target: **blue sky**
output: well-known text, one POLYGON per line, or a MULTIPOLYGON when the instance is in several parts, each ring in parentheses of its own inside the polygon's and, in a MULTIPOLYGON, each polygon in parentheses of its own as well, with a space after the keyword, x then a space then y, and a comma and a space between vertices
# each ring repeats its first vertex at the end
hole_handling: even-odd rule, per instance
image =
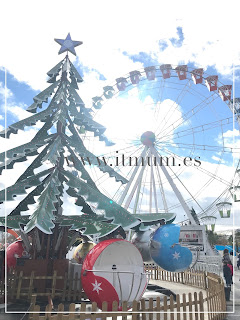
MULTIPOLYGON (((69 31, 73 40, 83 41, 83 45, 76 48, 77 57, 70 57, 85 81, 80 85, 79 94, 87 105, 91 106, 91 97, 101 94, 103 86, 114 83, 116 78, 123 76, 133 70, 138 70, 148 66, 169 63, 173 65, 186 64, 191 68, 203 67, 206 73, 219 76, 219 81, 225 84, 232 84, 232 65, 234 61, 236 67, 235 96, 240 97, 239 75, 240 55, 240 45, 237 41, 232 31, 236 29, 238 19, 236 10, 232 10, 230 15, 226 15, 224 2, 218 1, 207 2, 203 1, 198 5, 188 1, 171 1, 167 4, 162 4, 157 1, 148 1, 148 9, 142 1, 122 2, 118 6, 117 10, 111 1, 93 1, 94 5, 87 3, 72 1, 68 3, 69 13, 66 15, 61 1, 48 3, 43 1, 37 11, 37 16, 41 19, 36 22, 36 10, 31 1, 25 1, 22 6, 15 0, 15 11, 11 10, 10 4, 4 3, 5 11, 11 13, 11 27, 4 16, 0 23, 1 30, 6 30, 2 36, 2 42, 6 44, 4 49, 0 54, 0 129, 4 128, 4 68, 7 68, 7 84, 8 90, 7 107, 7 125, 26 117, 25 109, 32 104, 34 96, 46 87, 47 72, 62 59, 64 55, 58 56, 59 45, 54 41, 54 37, 64 39, 69 31), (51 25, 42 19, 46 14, 51 21, 51 25)), ((230 111, 223 107, 220 100, 215 100, 209 109, 200 113, 191 119, 191 126, 195 127, 232 116, 230 111)), ((196 139, 198 144, 219 145, 219 135, 222 129, 218 127, 209 134, 202 131, 196 139)), ((191 104, 196 105, 197 101, 196 95, 187 94, 178 108, 184 114, 191 104)), ((206 163, 206 167, 217 163, 217 153, 201 152, 201 156, 206 163)), ((227 145, 231 145, 231 125, 223 127, 224 141, 227 145)), ((109 114, 109 118, 105 124, 109 129, 109 135, 117 138, 118 132, 111 131, 114 114, 109 114)), ((224 155, 222 165, 230 167, 232 162, 231 155, 224 155)), ((128 127, 133 127, 131 133, 140 126, 134 120, 129 122, 128 127)), ((174 99, 174 90, 168 90, 164 99, 174 99)), ((192 176, 188 183, 192 186, 197 176, 192 176)), ((181 139, 182 143, 189 142, 190 137, 181 139)), ((239 137, 236 137, 235 147, 239 147, 239 137)), ((148 88, 141 97, 148 96, 148 88)), ((179 155, 183 156, 185 151, 181 149, 179 155)), ((203 197, 199 200, 204 203, 205 199, 203 197)), ((233 6, 238 2, 232 1, 233 6)), ((130 139, 135 139, 133 134, 130 139)))

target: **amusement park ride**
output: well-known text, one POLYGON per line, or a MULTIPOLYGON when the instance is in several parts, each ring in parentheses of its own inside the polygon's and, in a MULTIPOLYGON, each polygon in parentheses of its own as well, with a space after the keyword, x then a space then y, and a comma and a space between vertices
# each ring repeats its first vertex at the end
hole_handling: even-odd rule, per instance
MULTIPOLYGON (((219 84, 218 77, 206 75, 202 69, 192 69, 185 65, 173 67, 169 64, 147 67, 142 70, 134 71, 123 77, 118 78, 114 84, 103 88, 103 94, 93 98, 93 108, 87 108, 77 92, 78 86, 83 80, 69 58, 68 52, 76 55, 74 48, 83 42, 71 40, 69 33, 65 40, 55 39, 61 46, 59 54, 67 52, 67 56, 48 72, 50 86, 33 98, 34 103, 26 110, 33 114, 25 119, 11 125, 0 133, 0 137, 8 139, 10 135, 42 121, 43 125, 31 141, 0 154, 1 170, 12 169, 15 163, 26 161, 29 166, 12 186, 0 191, 0 201, 18 201, 15 209, 6 217, 0 218, 1 228, 15 229, 22 239, 8 247, 8 265, 11 257, 11 265, 27 274, 34 270, 40 275, 49 275, 56 269, 59 275, 64 275, 68 268, 67 252, 80 237, 84 238, 86 245, 81 245, 75 253, 75 260, 82 265, 82 284, 89 297, 100 303, 116 296, 121 300, 133 301, 140 298, 146 286, 143 261, 155 263, 169 271, 184 270, 207 256, 216 255, 208 241, 204 226, 215 220, 218 212, 222 218, 230 218, 231 193, 234 201, 240 201, 240 164, 232 177, 218 171, 221 161, 228 162, 232 159, 234 148, 226 146, 222 132, 231 128, 232 113, 240 125, 240 99, 231 99, 231 85, 219 84), (136 132, 138 138, 123 136, 125 130, 121 130, 115 145, 104 134, 106 128, 98 123, 99 119, 103 120, 112 113, 119 123, 120 113, 124 114, 124 128, 128 127, 126 112, 130 112, 131 104, 153 114, 153 121, 145 124, 152 126, 136 132), (105 163, 103 150, 100 157, 89 150, 97 148, 95 142, 98 137, 98 143, 107 145, 106 152, 110 159, 120 149, 131 163, 125 166, 123 157, 114 165, 105 163), (64 211, 64 194, 75 199, 75 205, 80 207, 78 216, 64 211), (211 197, 208 192, 210 186, 221 195, 211 197), (115 178, 117 187, 109 186, 110 177, 115 178), (106 284, 111 295, 106 296, 103 289, 106 284), (213 156, 218 160, 213 164, 209 162, 213 156), (198 209, 198 214, 193 207, 198 209)), ((138 112, 129 120, 138 122, 138 112)))

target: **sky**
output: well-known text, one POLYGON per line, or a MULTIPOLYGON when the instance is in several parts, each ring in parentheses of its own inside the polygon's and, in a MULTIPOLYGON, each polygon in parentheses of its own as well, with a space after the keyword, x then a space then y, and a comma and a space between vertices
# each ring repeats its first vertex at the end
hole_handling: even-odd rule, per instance
MULTIPOLYGON (((104 86, 114 83, 116 78, 122 77, 131 71, 167 63, 174 65, 186 64, 191 68, 203 68, 206 73, 218 76, 222 84, 233 84, 233 63, 235 67, 235 96, 240 97, 239 79, 240 53, 240 42, 235 38, 238 27, 238 1, 229 1, 227 5, 225 1, 202 1, 197 3, 192 1, 124 1, 119 2, 111 1, 43 1, 37 4, 32 1, 14 1, 2 3, 3 13, 0 21, 1 39, 0 62, 0 130, 4 130, 5 120, 8 125, 30 115, 24 110, 32 104, 34 96, 47 87, 47 72, 65 56, 58 56, 59 46, 53 38, 65 39, 69 31, 73 40, 83 41, 82 45, 76 48, 77 57, 71 56, 71 60, 85 81, 80 85, 79 94, 87 106, 91 106, 91 98, 100 95, 104 86), (4 90, 5 82, 5 68, 7 72, 7 91, 4 90), (5 94, 7 100, 6 119, 5 116, 5 94)), ((175 111, 167 121, 170 127, 183 117, 187 110, 193 109, 201 99, 201 95, 209 97, 209 92, 191 87, 181 101, 176 102, 175 91, 181 89, 182 84, 176 83, 166 91, 162 98, 161 111, 156 118, 156 90, 148 83, 144 83, 141 98, 134 87, 126 96, 114 97, 115 109, 112 102, 107 102, 102 110, 97 113, 96 119, 107 127, 107 135, 117 143, 117 147, 124 148, 131 141, 136 141, 145 130, 157 130, 158 122, 166 118, 169 105, 175 101, 175 111), (144 113, 136 119, 140 106, 144 113), (150 105, 148 113, 144 107, 150 105)), ((202 130, 196 134, 195 144, 221 146, 240 148, 238 126, 234 131, 231 124, 208 131, 202 130)), ((232 116, 227 106, 222 104, 219 97, 208 106, 177 129, 181 132, 232 116)), ((232 173, 232 155, 219 155, 219 150, 206 151, 196 149, 193 153, 195 157, 200 152, 205 169, 216 174, 219 178, 229 180, 232 173)), ((202 172, 183 171, 178 174, 192 193, 196 194, 207 183, 206 176, 202 172)), ((221 183, 216 179, 198 195, 199 204, 206 207, 219 196, 221 183)), ((187 143, 192 145, 191 136, 176 138, 176 131, 172 130, 168 134, 168 146, 163 143, 159 146, 184 156, 186 150, 177 148, 179 144, 187 143)), ((34 136, 37 131, 33 130, 21 132, 9 142, 0 140, 2 151, 34 136)), ((15 175, 14 170, 2 174, 1 185, 14 181, 15 175)), ((167 182, 165 188, 170 202, 176 204, 167 182)), ((108 181, 104 187, 109 195, 113 183, 108 181)), ((101 153, 102 147, 95 144, 90 147, 101 153)), ((15 165, 19 173, 25 168, 22 164, 15 165)), ((183 196, 187 199, 189 195, 186 190, 182 190, 183 196)), ((177 208, 179 217, 184 218, 181 210, 177 208)), ((240 221, 236 217, 235 225, 240 227, 240 221)), ((217 219, 220 226, 227 222, 217 219)), ((235 203, 235 212, 240 212, 235 203)), ((232 218, 227 223, 231 227, 232 218)))

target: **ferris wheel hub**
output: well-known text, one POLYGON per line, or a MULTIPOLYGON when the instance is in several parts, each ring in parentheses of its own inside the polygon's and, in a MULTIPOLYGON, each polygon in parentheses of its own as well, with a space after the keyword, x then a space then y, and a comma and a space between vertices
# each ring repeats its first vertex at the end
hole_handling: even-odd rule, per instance
POLYGON ((142 134, 140 139, 143 145, 148 146, 148 147, 153 146, 156 138, 155 135, 152 131, 147 131, 142 134))

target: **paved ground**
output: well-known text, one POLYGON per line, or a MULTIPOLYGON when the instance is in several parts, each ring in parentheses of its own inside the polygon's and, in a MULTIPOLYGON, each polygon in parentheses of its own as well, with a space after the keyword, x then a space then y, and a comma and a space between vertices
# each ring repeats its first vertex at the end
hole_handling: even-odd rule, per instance
POLYGON ((231 301, 227 302, 227 309, 228 313, 226 319, 237 319, 237 317, 240 318, 240 270, 235 269, 234 272, 234 278, 233 280, 234 284, 232 287, 232 291, 230 296, 230 300, 231 301))

